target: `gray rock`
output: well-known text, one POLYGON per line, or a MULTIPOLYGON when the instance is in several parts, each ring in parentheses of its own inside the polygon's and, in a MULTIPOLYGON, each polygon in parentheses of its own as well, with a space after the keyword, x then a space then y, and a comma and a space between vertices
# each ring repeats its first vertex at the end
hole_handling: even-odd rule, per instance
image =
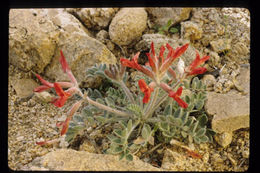
POLYGON ((234 83, 236 88, 240 91, 241 91, 245 94, 250 94, 250 66, 248 67, 241 67, 239 73, 238 77, 237 75, 236 78, 236 82, 234 83))
POLYGON ((84 24, 87 28, 89 28, 99 30, 107 27, 109 23, 112 19, 118 10, 118 8, 69 8, 71 9, 66 9, 66 10, 79 18, 84 24))
POLYGON ((34 80, 30 79, 11 79, 13 80, 9 82, 11 82, 14 89, 18 97, 23 98, 21 99, 25 99, 31 97, 33 95, 33 91, 38 85, 34 80))
POLYGON ((216 134, 214 137, 217 143, 223 147, 224 148, 228 146, 232 141, 232 132, 224 132, 220 134, 216 134))
POLYGON ((59 36, 58 27, 54 25, 51 21, 46 19, 46 17, 38 15, 39 10, 27 9, 11 9, 9 15, 9 62, 20 69, 24 71, 34 70, 35 72, 39 73, 43 72, 44 68, 49 64, 54 53, 57 41, 59 36))
POLYGON ((122 8, 115 16, 112 20, 110 25, 109 26, 109 33, 110 39, 114 42, 119 45, 127 45, 129 44, 133 41, 141 37, 142 33, 146 28, 147 18, 147 14, 144 8, 122 8))
POLYGON ((152 166, 142 161, 135 157, 133 161, 131 162, 124 160, 119 161, 118 156, 110 155, 96 154, 90 153, 83 151, 77 151, 70 149, 61 149, 49 153, 42 157, 31 163, 29 170, 48 170, 71 171, 163 171, 160 169, 152 166))
POLYGON ((181 34, 182 38, 191 40, 192 41, 200 39, 202 37, 203 31, 201 27, 202 26, 198 26, 200 25, 196 23, 191 21, 187 21, 185 22, 181 22, 181 34))
POLYGON ((25 10, 10 10, 10 16, 9 55, 11 63, 25 70, 33 70, 38 73, 45 72, 45 76, 52 80, 61 81, 69 81, 67 75, 63 73, 59 62, 60 54, 60 50, 62 50, 73 73, 77 79, 79 84, 86 82, 90 84, 86 87, 90 87, 92 83, 86 79, 86 68, 98 63, 115 63, 117 58, 108 50, 104 44, 95 39, 90 37, 87 30, 83 26, 74 16, 61 9, 38 9, 30 10, 25 10), (21 32, 24 30, 23 35, 21 32))
POLYGON ((210 115, 214 115, 214 116, 211 123, 212 125, 212 129, 219 133, 226 132, 231 132, 241 128, 244 128, 249 127, 249 95, 245 96, 238 94, 236 91, 232 90, 231 91, 225 94, 221 94, 212 92, 208 92, 207 95, 207 100, 205 104, 205 108, 206 112, 210 115))
POLYGON ((155 24, 162 25, 160 26, 167 24, 168 21, 171 20, 173 25, 178 23, 189 18, 192 8, 146 8, 146 11, 149 12, 147 13, 153 17, 153 18, 151 22, 155 24))
POLYGON ((230 50, 231 48, 231 41, 233 40, 229 39, 217 39, 219 40, 214 40, 210 42, 210 44, 213 50, 214 51, 218 53, 219 53, 230 50))

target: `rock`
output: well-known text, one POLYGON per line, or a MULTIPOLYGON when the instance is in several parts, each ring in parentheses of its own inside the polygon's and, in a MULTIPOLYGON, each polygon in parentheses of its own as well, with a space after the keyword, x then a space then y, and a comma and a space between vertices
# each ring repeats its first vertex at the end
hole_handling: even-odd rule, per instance
POLYGON ((50 93, 46 91, 41 91, 43 92, 36 92, 34 93, 36 97, 40 100, 45 103, 48 103, 52 101, 52 99, 54 96, 50 94, 50 93))
POLYGON ((112 20, 110 25, 109 26, 109 33, 110 39, 114 42, 119 45, 127 45, 131 43, 133 41, 141 37, 143 31, 146 29, 147 15, 146 11, 142 8, 122 8, 115 16, 112 20))
MULTIPOLYGON (((67 61, 71 69, 79 84, 82 83, 86 83, 89 81, 86 77, 86 68, 91 66, 97 63, 115 63, 116 59, 114 55, 108 50, 104 44, 95 39, 90 37, 85 31, 83 26, 77 21, 75 17, 61 10, 56 10, 54 15, 50 16, 50 19, 57 22, 55 23, 61 27, 60 32, 59 42, 57 44, 58 49, 56 50, 52 61, 46 69, 46 76, 57 81, 64 81, 69 80, 66 74, 64 74, 59 63, 60 53, 59 51, 62 50, 67 61)), ((87 86, 87 87, 91 87, 91 83, 87 86)))
POLYGON ((12 87, 13 87, 18 97, 23 98, 21 99, 25 99, 28 98, 32 96, 34 92, 33 93, 33 89, 37 87, 38 85, 34 80, 30 79, 13 79, 13 81, 9 81, 12 83, 12 87))
POLYGON ((68 8, 70 9, 66 9, 66 10, 74 15, 88 28, 98 30, 102 29, 107 27, 109 23, 112 19, 118 10, 118 8, 68 8))
POLYGON ((219 133, 226 132, 231 132, 241 128, 244 128, 249 127, 249 96, 243 96, 239 94, 233 90, 232 90, 225 94, 221 94, 212 92, 208 92, 207 95, 207 100, 205 104, 205 111, 210 115, 214 115, 214 116, 211 123, 212 125, 212 129, 217 132, 219 133))
POLYGON ((97 33, 96 38, 96 39, 103 43, 104 43, 107 38, 108 40, 109 35, 107 31, 105 30, 101 30, 97 33))
POLYGON ((218 53, 219 53, 230 50, 231 48, 231 41, 233 40, 229 39, 220 39, 212 41, 211 40, 210 44, 213 50, 214 51, 218 53))
POLYGON ((206 74, 208 75, 204 75, 202 79, 202 82, 206 85, 207 89, 207 90, 211 90, 211 86, 212 88, 216 82, 216 80, 214 76, 210 74, 206 74))
POLYGON ((29 10, 25 10, 10 10, 10 32, 9 41, 10 39, 9 50, 10 62, 25 70, 34 70, 34 72, 40 73, 45 72, 45 76, 56 81, 69 81, 67 75, 63 73, 59 62, 60 50, 62 50, 73 73, 77 79, 79 84, 87 82, 85 70, 96 63, 115 63, 117 58, 107 49, 105 45, 95 39, 90 37, 87 30, 83 26, 74 16, 61 9, 39 9, 29 10), (23 35, 21 32, 24 30, 23 35))
POLYGON ((196 23, 191 21, 187 21, 185 22, 181 22, 181 37, 185 39, 188 39, 192 41, 197 40, 201 38, 203 33, 202 28, 196 23))
POLYGON ((10 63, 22 70, 25 71, 33 70, 38 73, 43 72, 44 68, 49 64, 54 53, 56 46, 55 46, 59 36, 58 27, 45 17, 37 14, 42 10, 24 9, 11 9, 9 15, 9 59, 10 63))
POLYGON ((50 170, 69 171, 161 171, 161 169, 152 166, 142 161, 135 157, 133 161, 131 162, 124 160, 119 161, 118 156, 101 154, 96 154, 90 153, 83 151, 77 151, 70 149, 61 149, 49 153, 42 157, 37 159, 37 160, 32 162, 29 169, 37 170, 44 169, 50 170))
POLYGON ((232 132, 224 132, 220 134, 216 134, 214 137, 217 143, 223 147, 224 148, 228 146, 232 141, 232 132))
POLYGON ((164 25, 166 25, 169 20, 172 20, 172 25, 174 25, 189 18, 192 8, 146 8, 147 13, 153 17, 152 23, 163 26, 164 25))
POLYGON ((241 91, 245 94, 250 94, 250 67, 246 68, 248 67, 241 67, 239 73, 238 77, 237 75, 236 78, 236 82, 234 83, 236 88, 240 91, 241 91))

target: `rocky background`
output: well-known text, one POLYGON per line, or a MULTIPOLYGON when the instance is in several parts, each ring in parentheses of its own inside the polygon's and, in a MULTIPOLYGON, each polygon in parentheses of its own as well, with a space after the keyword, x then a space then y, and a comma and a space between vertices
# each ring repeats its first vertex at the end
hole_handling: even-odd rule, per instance
POLYGON ((9 76, 8 93, 9 97, 8 110, 8 166, 14 170, 110 170, 201 171, 244 171, 248 169, 249 163, 249 117, 250 73, 250 15, 248 9, 238 8, 80 8, 76 9, 11 9, 9 15, 9 76), (65 113, 73 102, 71 99, 63 108, 59 109, 48 103, 53 94, 45 92, 35 94, 31 91, 40 84, 36 79, 32 72, 38 73, 51 82, 55 81, 68 80, 62 71, 58 62, 59 53, 62 49, 74 74, 80 83, 81 87, 88 87, 95 88, 101 85, 101 79, 86 78, 86 68, 96 63, 117 63, 120 57, 130 57, 137 52, 141 52, 140 59, 146 60, 142 53, 147 52, 152 41, 158 50, 160 44, 169 43, 174 47, 190 42, 189 48, 182 57, 186 64, 193 60, 196 48, 203 55, 210 55, 211 59, 205 64, 209 72, 201 77, 207 85, 208 94, 205 109, 211 121, 211 126, 217 133, 213 144, 203 144, 191 146, 200 152, 203 158, 198 160, 187 156, 184 152, 174 146, 170 146, 156 151, 162 158, 141 158, 135 157, 133 162, 119 161, 117 156, 101 155, 90 140, 81 141, 76 150, 68 147, 65 142, 55 146, 39 146, 34 143, 44 139, 53 139, 59 136, 59 129, 55 126, 56 122, 66 119, 65 113), (167 25, 168 20, 172 21, 171 26, 176 32, 172 33, 167 31, 163 34, 158 34, 158 28, 167 25))

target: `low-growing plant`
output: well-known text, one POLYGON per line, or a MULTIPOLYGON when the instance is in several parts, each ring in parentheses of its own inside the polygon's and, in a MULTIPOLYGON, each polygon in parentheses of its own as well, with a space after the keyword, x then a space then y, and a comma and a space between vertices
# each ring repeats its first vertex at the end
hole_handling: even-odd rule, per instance
MULTIPOLYGON (((175 49, 168 44, 160 48, 159 57, 155 53, 154 46, 151 42, 151 52, 147 53, 148 61, 145 65, 138 64, 139 51, 131 60, 123 58, 120 59, 120 64, 108 66, 104 64, 87 69, 88 76, 92 77, 96 75, 106 78, 115 85, 108 88, 106 92, 102 94, 99 90, 89 88, 84 92, 79 88, 78 83, 71 71, 62 52, 61 53, 60 61, 63 71, 70 77, 71 82, 57 82, 51 83, 43 79, 37 73, 36 76, 43 85, 35 88, 34 92, 40 92, 49 89, 54 88, 58 96, 51 102, 58 107, 62 107, 68 98, 75 94, 79 96, 77 101, 68 112, 67 119, 63 122, 56 123, 58 127, 62 127, 60 135, 66 135, 66 141, 71 142, 79 132, 94 124, 99 125, 109 124, 113 125, 118 124, 111 134, 107 136, 110 141, 110 147, 105 153, 118 154, 120 159, 133 160, 133 154, 139 151, 142 147, 155 144, 155 140, 164 143, 169 143, 171 139, 186 141, 190 143, 194 142, 198 144, 204 142, 210 142, 215 132, 207 127, 208 118, 203 111, 203 107, 206 96, 205 85, 196 76, 189 82, 191 77, 198 74, 203 74, 207 69, 199 66, 209 59, 209 55, 201 58, 198 52, 196 52, 196 57, 190 65, 186 67, 183 60, 179 59, 176 74, 172 66, 173 62, 185 52, 189 45, 189 43, 175 49), (143 74, 136 77, 138 87, 141 89, 133 94, 126 85, 128 78, 126 71, 126 67, 130 67, 139 71, 143 74), (80 112, 76 113, 84 101, 87 105, 80 112), (182 96, 183 89, 190 93, 182 96), (164 54, 167 47, 168 51, 166 58, 164 54), (162 106, 163 102, 167 106, 162 106), (63 88, 67 88, 64 92, 63 88)), ((58 141, 56 140, 37 142, 40 145, 48 144, 58 141)))
POLYGON ((179 25, 175 26, 172 26, 172 20, 170 20, 172 19, 168 20, 168 22, 164 25, 163 26, 155 25, 154 29, 155 27, 155 29, 159 34, 166 35, 169 33, 172 34, 178 33, 180 31, 180 27, 179 25))

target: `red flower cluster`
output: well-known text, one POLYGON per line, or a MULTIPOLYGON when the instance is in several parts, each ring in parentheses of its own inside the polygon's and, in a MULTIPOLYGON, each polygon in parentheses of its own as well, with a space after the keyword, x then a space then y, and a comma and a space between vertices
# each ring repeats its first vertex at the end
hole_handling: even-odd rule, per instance
MULTIPOLYGON (((41 92, 48 89, 53 88, 54 88, 58 96, 57 98, 53 98, 51 103, 58 107, 62 107, 64 105, 68 98, 74 94, 79 91, 77 82, 69 67, 63 54, 61 50, 60 52, 61 56, 59 60, 62 67, 63 72, 67 74, 71 81, 72 82, 57 82, 51 83, 43 79, 40 75, 36 74, 36 77, 40 80, 43 85, 40 86, 34 89, 34 92, 41 92), (61 88, 69 88, 65 91, 61 88)), ((64 122, 61 122, 56 124, 58 127, 62 125, 61 136, 65 134, 67 132, 69 125, 69 123, 71 119, 74 114, 78 109, 80 107, 83 100, 80 100, 73 105, 68 114, 68 116, 64 122)), ((56 138, 55 140, 47 141, 36 142, 36 144, 41 145, 50 144, 54 143, 58 141, 56 138)))
MULTIPOLYGON (((165 59, 163 55, 165 50, 165 46, 161 46, 159 56, 156 56, 153 41, 151 44, 151 53, 147 53, 148 61, 144 66, 138 64, 138 59, 140 52, 139 52, 130 60, 122 58, 121 57, 120 61, 122 65, 128 67, 133 68, 143 73, 153 79, 153 82, 147 85, 143 79, 139 80, 138 82, 140 89, 144 94, 143 103, 148 103, 150 99, 152 91, 153 91, 153 87, 148 87, 155 85, 159 86, 165 90, 169 95, 169 97, 172 97, 181 107, 186 108, 188 107, 188 104, 183 101, 180 97, 182 93, 182 87, 178 88, 176 92, 172 91, 171 87, 161 81, 167 71, 176 79, 176 75, 174 71, 171 67, 172 63, 180 56, 185 52, 189 45, 190 44, 186 44, 180 47, 179 47, 174 50, 167 42, 166 47, 168 50, 168 54, 165 59)), ((202 64, 209 59, 209 56, 206 56, 200 59, 198 52, 196 52, 196 57, 192 63, 185 70, 186 76, 205 73, 207 69, 203 67, 197 67, 202 64)))
POLYGON ((35 74, 36 76, 40 81, 43 85, 40 86, 34 89, 34 92, 41 92, 48 89, 53 88, 54 88, 59 98, 53 98, 53 99, 52 103, 56 106, 58 107, 62 107, 65 103, 68 98, 76 92, 76 88, 74 86, 78 85, 77 84, 77 82, 70 69, 62 52, 61 50, 60 52, 61 55, 60 60, 59 60, 62 66, 64 73, 67 73, 68 76, 71 80, 71 82, 58 82, 52 83, 45 80, 39 75, 37 74, 35 74), (66 91, 63 90, 62 87, 65 88, 71 88, 66 91))
POLYGON ((188 74, 189 75, 202 74, 206 72, 207 70, 206 68, 202 67, 197 67, 202 64, 210 58, 209 56, 204 56, 204 57, 200 59, 200 56, 198 52, 196 50, 196 58, 194 60, 187 69, 186 71, 188 74))

